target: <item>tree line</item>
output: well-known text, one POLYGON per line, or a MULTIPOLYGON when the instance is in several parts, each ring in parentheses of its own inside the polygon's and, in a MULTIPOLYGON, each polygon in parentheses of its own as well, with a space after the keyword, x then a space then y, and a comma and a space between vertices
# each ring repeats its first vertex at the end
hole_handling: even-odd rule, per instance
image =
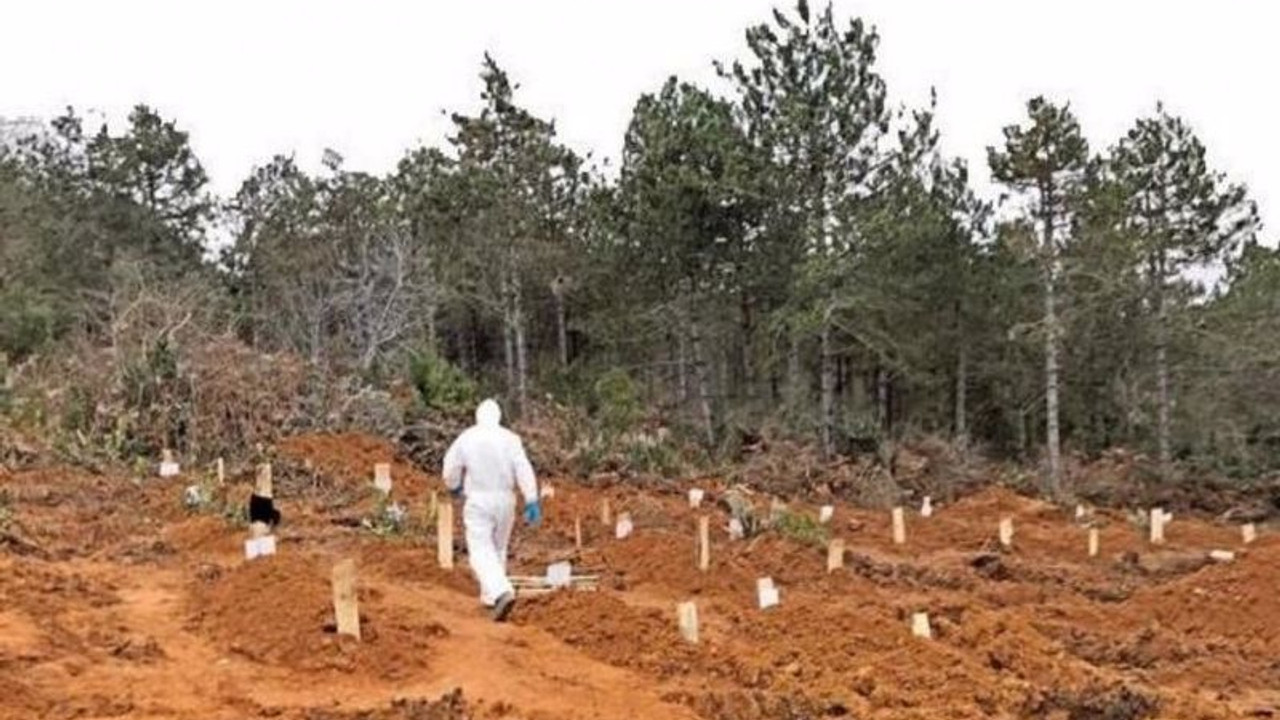
POLYGON ((112 299, 132 276, 160 285, 195 281, 208 287, 226 332, 263 353, 296 353, 319 371, 354 373, 370 384, 385 384, 425 358, 450 364, 495 393, 516 413, 547 396, 592 407, 602 377, 624 377, 652 416, 721 452, 764 430, 808 438, 828 457, 925 433, 1004 456, 1044 460, 1046 490, 1061 488, 1064 447, 1088 453, 1125 445, 1152 452, 1163 472, 1194 464, 1247 475, 1280 465, 1280 254, 1258 241, 1259 218, 1246 190, 1207 164, 1206 149, 1186 122, 1158 104, 1108 147, 1091 148, 1067 102, 1033 97, 987 156, 1002 197, 992 204, 974 194, 965 163, 940 152, 934 102, 920 109, 897 106, 876 66, 880 36, 867 23, 801 2, 746 30, 747 51, 740 61, 716 64, 723 93, 674 78, 636 100, 616 172, 606 172, 559 140, 554 124, 519 105, 518 88, 491 56, 484 59, 480 110, 455 114, 447 144, 409 148, 393 171, 380 175, 350 170, 333 150, 314 175, 283 154, 254 169, 231 198, 216 198, 183 129, 148 106, 137 106, 123 127, 90 130, 73 110, 41 126, 9 124, 0 151, 0 349, 13 365, 74 337, 103 339, 123 306, 112 299), (215 248, 214 227, 233 240, 215 248))

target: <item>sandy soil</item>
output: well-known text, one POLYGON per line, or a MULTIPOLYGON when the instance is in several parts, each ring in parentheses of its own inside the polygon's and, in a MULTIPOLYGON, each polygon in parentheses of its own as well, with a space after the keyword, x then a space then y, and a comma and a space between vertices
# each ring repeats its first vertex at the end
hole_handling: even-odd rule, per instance
MULTIPOLYGON (((0 718, 295 718, 312 720, 506 718, 1038 718, 1087 719, 1280 717, 1280 531, 1263 527, 1259 541, 1242 547, 1239 529, 1189 517, 1175 517, 1162 547, 1149 546, 1142 528, 1119 512, 1099 513, 1101 555, 1087 558, 1085 529, 1069 511, 994 489, 969 497, 926 519, 908 511, 908 543, 893 545, 888 514, 838 506, 829 527, 847 545, 846 568, 828 575, 823 546, 773 534, 731 542, 714 484, 702 509, 689 509, 682 486, 661 495, 627 488, 589 489, 556 479, 542 528, 517 530, 512 566, 526 575, 562 558, 601 577, 601 590, 522 598, 510 624, 495 625, 480 611, 464 557, 453 572, 436 568, 434 537, 423 528, 434 478, 398 461, 393 496, 410 510, 412 529, 407 535, 379 538, 358 525, 373 510, 372 462, 395 461, 393 448, 372 438, 349 435, 296 438, 279 448, 276 496, 285 515, 276 556, 246 562, 242 545, 248 531, 214 512, 191 512, 181 505, 183 489, 206 473, 140 481, 57 468, 0 475, 14 515, 0 547, 0 718), (357 560, 362 642, 335 635, 329 580, 333 564, 345 557, 357 560), (702 642, 688 645, 677 632, 675 605, 689 599, 699 606, 702 642), (635 521, 634 535, 619 541, 598 519, 603 498, 635 521), (702 573, 695 562, 697 517, 712 516, 712 567, 702 573), (756 608, 756 579, 765 575, 781 587, 782 605, 763 612, 756 608), (935 638, 912 638, 910 616, 928 611, 935 638), (999 548, 997 526, 1003 516, 1016 523, 1013 548, 999 548), (1210 549, 1234 550, 1234 563, 1208 563, 1210 549), (583 521, 584 549, 573 547, 574 518, 583 521)), ((234 506, 248 498, 252 471, 232 474, 219 494, 234 506)))

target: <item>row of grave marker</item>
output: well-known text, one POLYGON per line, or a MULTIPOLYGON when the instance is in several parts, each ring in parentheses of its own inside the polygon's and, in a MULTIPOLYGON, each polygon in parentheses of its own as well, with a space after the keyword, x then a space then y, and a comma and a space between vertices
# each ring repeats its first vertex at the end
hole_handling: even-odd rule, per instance
MULTIPOLYGON (((335 565, 332 579, 337 633, 360 638, 359 618, 356 605, 354 560, 346 559, 335 565)), ((436 517, 438 562, 443 569, 453 569, 453 508, 451 503, 439 503, 434 492, 431 506, 436 517)), ((246 559, 275 554, 276 542, 264 523, 253 523, 245 547, 246 559)), ((686 602, 679 605, 679 622, 682 635, 692 642, 698 642, 696 603, 686 602)), ((710 517, 701 516, 698 525, 699 548, 698 565, 700 570, 707 571, 710 565, 710 517)), ((770 578, 760 578, 757 584, 758 606, 763 610, 780 604, 780 591, 770 578)), ((1151 543, 1164 543, 1164 529, 1173 516, 1159 508, 1151 509, 1149 524, 1151 543)), ((572 578, 572 566, 562 561, 548 568, 546 583, 551 588, 568 586, 572 578)), ((268 498, 273 498, 272 468, 268 462, 258 466, 255 494, 268 498)), ((827 571, 832 572, 843 567, 844 541, 835 537, 828 544, 827 571)), ((374 465, 374 487, 385 495, 391 493, 392 485, 389 462, 374 465)), ((906 543, 905 510, 896 506, 891 512, 893 542, 900 545, 906 543)), ((913 613, 911 630, 916 637, 928 638, 932 636, 927 613, 913 613)), ((629 513, 619 513, 615 529, 615 538, 624 540, 634 529, 629 513)), ((1013 518, 1001 518, 998 534, 1001 546, 1010 547, 1013 541, 1013 518)), ((159 470, 162 476, 175 476, 180 470, 170 451, 166 451, 159 470)), ((1088 536, 1088 555, 1095 558, 1099 550, 1099 530, 1090 526, 1088 536)), ((705 497, 705 491, 696 488, 689 491, 689 505, 697 509, 705 497)), ((1242 541, 1247 544, 1256 540, 1256 527, 1251 523, 1242 526, 1242 541)), ((601 522, 606 525, 611 524, 612 514, 608 498, 601 505, 601 522)), ((1215 550, 1208 554, 1216 561, 1231 561, 1235 554, 1229 551, 1215 550)), ((832 505, 820 507, 819 522, 828 523, 835 512, 832 505)), ((575 548, 582 548, 582 525, 579 516, 575 521, 575 548)), ((220 457, 215 464, 218 483, 225 483, 225 465, 220 457)), ((931 517, 933 510, 930 497, 925 497, 921 509, 922 517, 931 517)), ((548 484, 541 492, 542 497, 553 497, 554 490, 548 484)), ((1076 519, 1084 517, 1084 507, 1077 506, 1076 519)))

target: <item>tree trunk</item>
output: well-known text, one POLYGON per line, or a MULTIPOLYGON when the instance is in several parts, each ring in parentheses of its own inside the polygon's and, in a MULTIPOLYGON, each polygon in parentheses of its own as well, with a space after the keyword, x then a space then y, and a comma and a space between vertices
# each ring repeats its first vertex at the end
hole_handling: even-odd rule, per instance
POLYGON ((557 329, 559 360, 562 369, 567 368, 569 364, 569 355, 567 335, 566 308, 564 295, 565 291, 562 284, 558 284, 553 288, 554 293, 557 329))
POLYGON ((715 444, 714 419, 711 404, 710 388, 705 356, 703 352, 701 332, 698 323, 691 318, 689 325, 691 350, 693 354, 694 373, 698 391, 699 408, 706 440, 709 448, 713 448, 715 444))
POLYGON ((954 428, 956 445, 962 449, 968 446, 967 408, 967 392, 968 358, 967 345, 962 338, 958 350, 955 385, 955 411, 954 428))
POLYGON ((1158 414, 1157 433, 1158 455, 1161 477, 1167 481, 1172 461, 1171 440, 1171 397, 1167 354, 1168 348, 1168 336, 1167 303, 1164 281, 1164 261, 1163 254, 1159 254, 1156 260, 1154 268, 1156 317, 1155 350, 1156 373, 1158 400, 1158 414))
POLYGON ((820 336, 820 411, 821 447, 824 458, 832 458, 835 453, 835 400, 836 366, 831 339, 830 311, 828 310, 824 315, 820 336))
POLYGON ((514 309, 511 296, 510 278, 504 278, 502 290, 503 294, 503 343, 507 390, 510 394, 514 395, 516 391, 516 380, 515 337, 514 328, 515 324, 513 315, 514 309))
POLYGON ((786 400, 794 408, 799 406, 806 394, 801 370, 799 338, 793 334, 789 341, 787 360, 786 400))
POLYGON ((1061 475, 1059 409, 1059 326, 1056 303, 1056 271, 1057 259, 1056 246, 1053 235, 1052 195, 1048 195, 1044 201, 1047 208, 1043 218, 1045 266, 1043 271, 1045 296, 1044 305, 1046 331, 1045 336, 1045 362, 1046 442, 1048 466, 1047 493, 1056 499, 1061 493, 1061 475))
POLYGON ((522 300, 518 278, 513 280, 514 291, 512 295, 513 306, 514 336, 516 359, 516 393, 518 409, 523 414, 527 407, 528 357, 522 300))

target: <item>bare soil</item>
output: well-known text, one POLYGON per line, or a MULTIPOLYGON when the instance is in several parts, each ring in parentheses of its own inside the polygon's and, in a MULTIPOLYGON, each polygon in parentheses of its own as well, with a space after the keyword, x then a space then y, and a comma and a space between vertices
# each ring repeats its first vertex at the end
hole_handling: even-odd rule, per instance
MULTIPOLYGON (((356 434, 292 438, 278 448, 277 503, 285 514, 276 556, 245 561, 246 528, 215 513, 183 508, 183 489, 204 474, 140 481, 55 467, 0 475, 13 515, 0 539, 0 718, 292 718, 314 720, 457 720, 463 718, 1017 718, 1092 719, 1277 717, 1280 709, 1280 532, 1264 526, 1256 543, 1242 547, 1239 528, 1202 517, 1175 516, 1165 546, 1151 547, 1139 522, 1120 512, 1098 512, 1102 556, 1086 557, 1087 531, 1070 510, 992 489, 940 507, 931 519, 908 510, 908 543, 893 545, 888 512, 838 505, 829 531, 846 542, 845 568, 828 575, 822 543, 773 533, 731 542, 715 482, 702 509, 690 509, 682 488, 582 487, 556 479, 541 528, 518 528, 511 563, 518 574, 539 574, 562 558, 601 578, 599 590, 522 598, 509 624, 493 624, 478 605, 464 555, 453 572, 436 568, 434 535, 416 522, 405 536, 376 537, 357 522, 373 508, 372 463, 393 462, 394 496, 416 518, 426 518, 437 479, 397 459, 392 445, 356 434), (332 566, 344 557, 356 559, 363 641, 335 635, 329 582, 332 566), (675 605, 689 599, 698 604, 702 642, 688 645, 677 632, 675 605), (599 521, 600 502, 607 497, 615 513, 631 512, 636 532, 623 541, 599 521), (712 568, 701 573, 696 564, 697 517, 712 516, 712 568), (756 606, 756 579, 765 575, 781 589, 781 606, 761 612, 756 606), (910 616, 929 612, 934 639, 912 638, 910 616), (1015 520, 1013 548, 1000 548, 996 530, 1002 516, 1015 520), (1237 552, 1230 564, 1207 561, 1213 548, 1237 552), (582 519, 584 549, 574 549, 574 518, 582 519)), ((233 505, 248 499, 252 472, 231 477, 219 497, 233 505)), ((816 515, 818 508, 792 505, 791 511, 816 515)))

